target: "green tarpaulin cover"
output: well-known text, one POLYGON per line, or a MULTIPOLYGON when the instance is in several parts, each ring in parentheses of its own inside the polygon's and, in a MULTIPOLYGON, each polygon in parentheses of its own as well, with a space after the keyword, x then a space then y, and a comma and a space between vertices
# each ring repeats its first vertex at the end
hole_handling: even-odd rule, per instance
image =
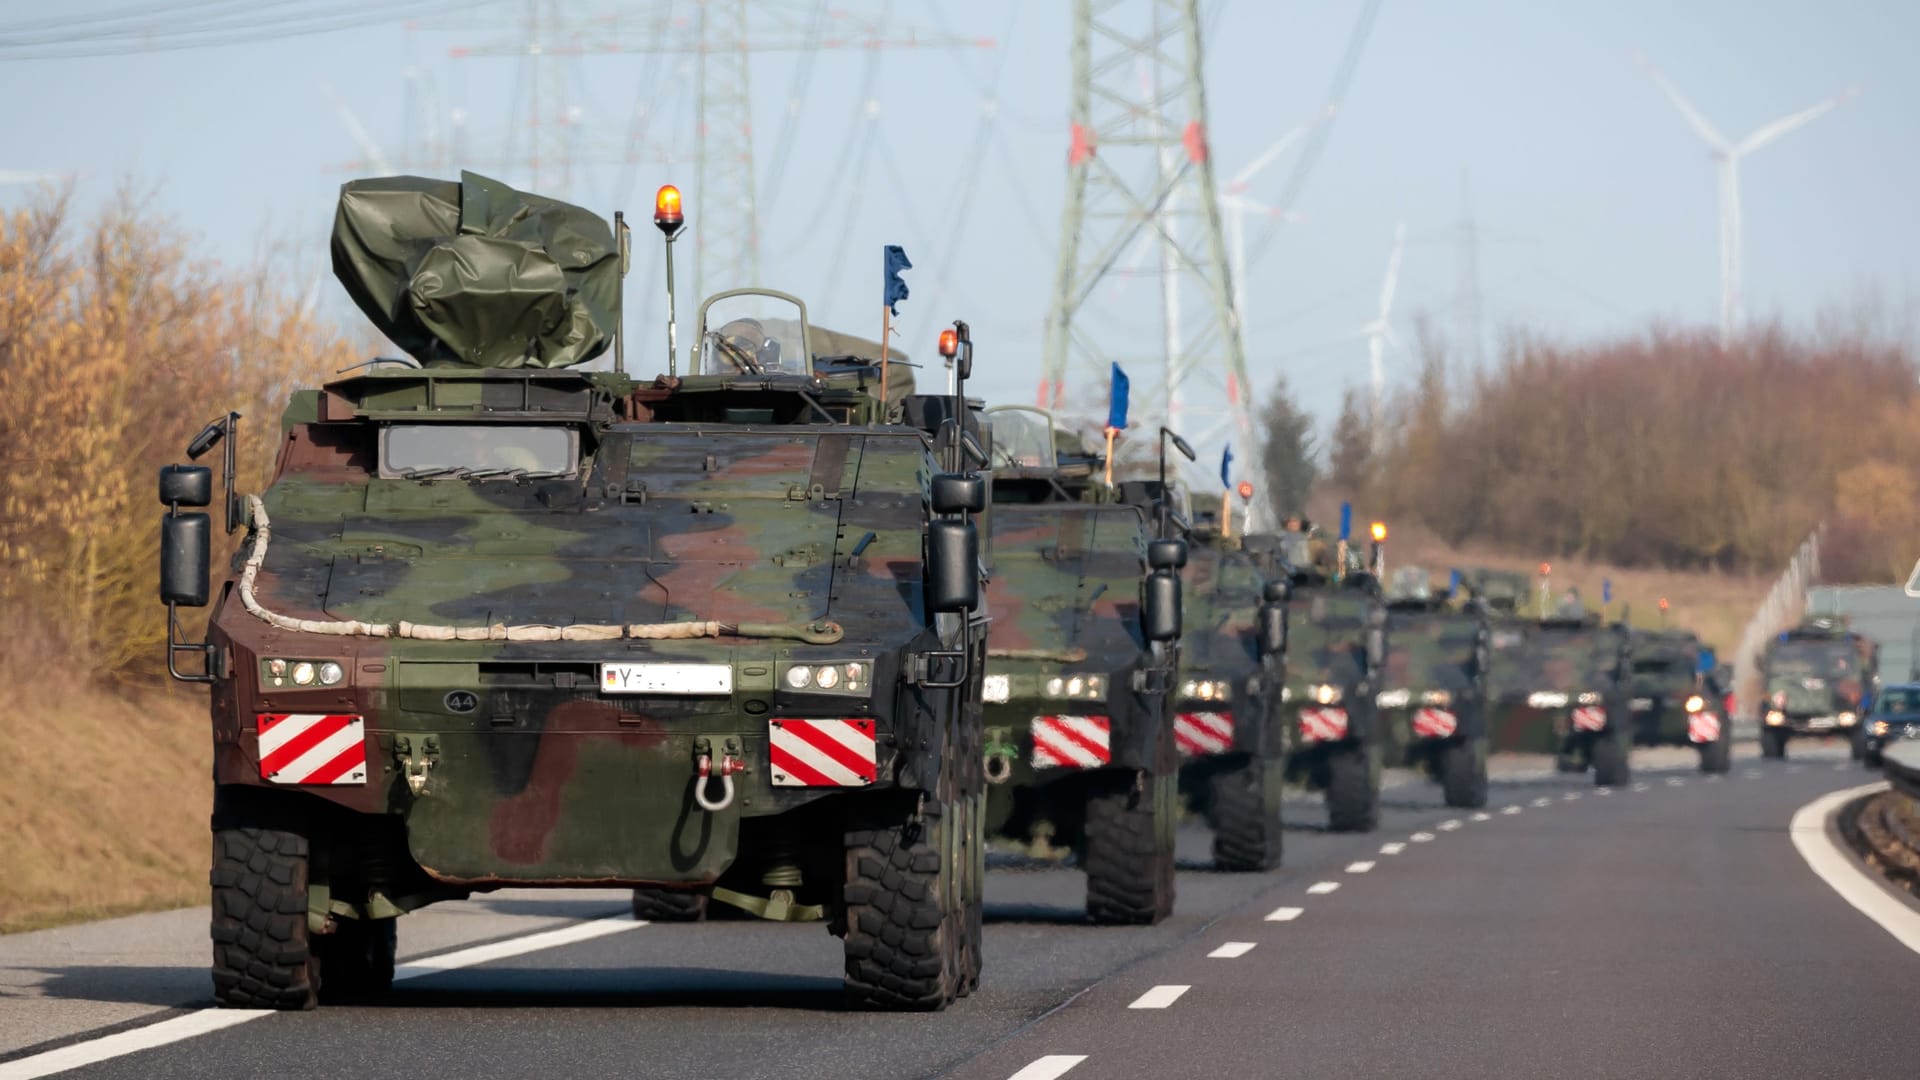
POLYGON ((335 273, 357 305, 387 337, 423 364, 556 368, 584 363, 607 349, 617 329, 620 298, 619 257, 611 227, 604 219, 579 207, 522 192, 478 174, 463 171, 459 183, 409 176, 352 181, 342 187, 331 243, 335 273))

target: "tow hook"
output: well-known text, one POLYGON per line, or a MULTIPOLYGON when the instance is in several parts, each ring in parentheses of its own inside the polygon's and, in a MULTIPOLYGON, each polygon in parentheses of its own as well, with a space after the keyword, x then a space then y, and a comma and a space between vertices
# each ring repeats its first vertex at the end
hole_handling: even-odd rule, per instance
POLYGON ((705 811, 716 814, 731 806, 735 797, 734 775, 745 771, 745 763, 730 740, 724 744, 719 755, 719 765, 715 767, 715 756, 710 745, 703 739, 696 744, 696 781, 694 787, 694 801, 705 811), (709 784, 717 776, 721 786, 719 799, 709 798, 709 784))
POLYGON ((398 736, 393 745, 393 751, 411 794, 417 798, 426 796, 429 776, 436 764, 439 750, 437 739, 431 735, 422 739, 420 754, 416 755, 413 750, 411 739, 405 736, 398 736))
POLYGON ((985 778, 989 783, 997 786, 1005 783, 1011 778, 1014 761, 1018 754, 1018 748, 1007 740, 1006 729, 995 729, 988 732, 984 752, 984 768, 985 778))

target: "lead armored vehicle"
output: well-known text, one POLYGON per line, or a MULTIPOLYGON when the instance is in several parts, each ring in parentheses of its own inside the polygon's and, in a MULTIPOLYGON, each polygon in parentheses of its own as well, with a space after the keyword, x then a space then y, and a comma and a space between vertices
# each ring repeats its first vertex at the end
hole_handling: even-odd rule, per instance
POLYGON ((1447 806, 1479 809, 1489 797, 1486 675, 1491 644, 1487 610, 1471 600, 1459 604, 1451 594, 1434 591, 1426 569, 1406 565, 1393 573, 1387 596, 1387 651, 1375 698, 1388 763, 1421 769, 1441 783, 1447 806))
POLYGON ((990 408, 994 460, 988 600, 995 623, 986 666, 985 713, 989 832, 1075 852, 1087 877, 1086 912, 1097 923, 1154 923, 1170 914, 1174 899, 1174 834, 1178 810, 1178 768, 1169 708, 1180 626, 1179 567, 1186 555, 1183 542, 1153 540, 1146 511, 1100 481, 1100 459, 1083 451, 1041 410, 1019 407, 990 408))
POLYGON ((1876 643, 1851 630, 1842 617, 1815 616, 1778 635, 1762 652, 1759 663, 1763 699, 1761 705, 1761 746, 1763 757, 1784 758, 1790 738, 1836 734, 1849 736, 1869 708, 1879 683, 1876 643))
MULTIPOLYGON (((821 356, 801 303, 779 293, 726 293, 702 306, 692 371, 643 380, 579 367, 616 344, 626 237, 592 214, 466 173, 458 183, 403 177, 346 184, 332 238, 337 275, 372 322, 412 356, 294 393, 274 433, 280 447, 270 483, 258 495, 233 492, 237 416, 215 421, 187 450, 194 459, 225 441, 225 526, 246 531, 230 581, 209 589, 211 470, 193 465, 164 470, 162 586, 177 674, 210 687, 214 778, 212 893, 213 983, 221 1005, 289 1010, 383 990, 392 978, 397 918, 424 905, 501 887, 630 886, 653 892, 732 896, 770 918, 818 917, 845 941, 845 989, 856 1007, 939 1009, 978 980, 982 852, 978 717, 984 641, 972 512, 984 505, 984 482, 874 390, 875 368, 821 356), (214 604, 205 642, 181 641, 177 608, 214 604)), ((655 218, 670 239, 681 224, 678 195, 664 190, 655 218)))

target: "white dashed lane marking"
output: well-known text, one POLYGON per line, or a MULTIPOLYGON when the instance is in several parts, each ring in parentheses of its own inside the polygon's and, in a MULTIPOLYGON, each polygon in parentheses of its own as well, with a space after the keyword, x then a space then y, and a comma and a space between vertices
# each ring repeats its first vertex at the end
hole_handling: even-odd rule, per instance
POLYGON ((1011 1076, 1008 1080, 1055 1080, 1086 1060, 1086 1055, 1046 1055, 1034 1061, 1011 1076))
POLYGON ((1346 872, 1352 874, 1363 874, 1372 870, 1376 864, 1372 861, 1356 861, 1349 864, 1346 868, 1346 872))
POLYGON ((1320 881, 1308 887, 1307 892, 1311 895, 1323 895, 1332 893, 1340 888, 1340 883, 1335 881, 1320 881))
POLYGON ((1762 777, 1762 771, 1758 769, 1748 769, 1743 771, 1743 777, 1751 779, 1762 777))
POLYGON ((1483 811, 1474 813, 1469 820, 1475 822, 1483 822, 1491 819, 1491 815, 1483 811))
POLYGON ((1645 782, 1637 782, 1632 785, 1632 790, 1636 792, 1643 792, 1649 790, 1650 785, 1645 782))
POLYGON ((1303 913, 1304 909, 1299 907, 1284 906, 1275 909, 1265 917, 1265 921, 1288 922, 1299 918, 1303 913))
POLYGON ((1425 843, 1431 841, 1435 838, 1433 834, 1423 831, 1412 834, 1409 839, 1415 843, 1425 843))
POLYGON ((1676 777, 1669 777, 1666 781, 1667 786, 1672 787, 1677 787, 1684 786, 1686 782, 1684 778, 1676 777))
POLYGON ((1568 792, 1562 796, 1563 800, 1568 802, 1575 801, 1581 798, 1581 794, 1577 792, 1568 792))
POLYGON ((1171 1005, 1190 989, 1190 985, 1158 985, 1144 993, 1129 1005, 1129 1009, 1164 1009, 1171 1005))
POLYGON ((1227 942, 1218 947, 1208 954, 1209 958, 1218 958, 1229 959, 1241 957, 1254 949, 1257 943, 1251 942, 1227 942))
POLYGON ((1553 800, 1549 797, 1542 796, 1533 800, 1532 805, 1538 808, 1543 808, 1551 805, 1553 800))
POLYGON ((1381 846, 1380 850, 1380 854, 1385 855, 1396 855, 1403 851, 1405 847, 1404 842, 1389 842, 1381 846))
POLYGON ((1502 808, 1501 813, 1504 815, 1516 815, 1523 812, 1523 808, 1517 804, 1510 804, 1502 808))
POLYGON ((1611 796, 1614 792, 1614 788, 1610 787, 1602 787, 1596 789, 1596 795, 1603 797, 1611 796))
POLYGON ((1442 831, 1455 831, 1462 827, 1462 822, 1457 819, 1450 819, 1439 823, 1438 828, 1442 831))
POLYGON ((1722 778, 1719 774, 1711 774, 1705 777, 1705 783, 1717 783, 1721 782, 1722 778))

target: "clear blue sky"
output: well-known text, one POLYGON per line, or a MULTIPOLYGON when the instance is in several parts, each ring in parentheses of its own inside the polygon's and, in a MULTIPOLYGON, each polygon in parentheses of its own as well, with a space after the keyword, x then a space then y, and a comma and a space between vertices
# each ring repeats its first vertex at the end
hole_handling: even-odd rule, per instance
MULTIPOLYGON (((1386 0, 1345 105, 1290 225, 1250 274, 1252 367, 1261 385, 1284 372, 1305 404, 1325 416, 1366 373, 1358 327, 1369 319, 1396 220, 1410 229, 1396 325, 1404 339, 1421 311, 1452 334, 1462 173, 1470 174, 1478 223, 1485 323, 1573 337, 1633 331, 1656 319, 1711 325, 1717 308, 1715 174, 1704 147, 1629 58, 1647 53, 1730 138, 1857 83, 1866 94, 1745 163, 1749 311, 1810 327, 1820 312, 1869 300, 1905 326, 1920 295, 1920 143, 1917 3, 1757 0, 1386 0)), ((839 0, 835 5, 889 11, 895 24, 991 35, 1002 48, 964 57, 899 54, 878 63, 879 135, 865 157, 865 180, 830 184, 861 120, 864 54, 818 53, 778 194, 764 176, 766 283, 807 295, 820 322, 855 330, 875 322, 879 246, 902 242, 918 264, 902 325, 908 346, 921 348, 946 319, 968 317, 982 343, 978 390, 1019 402, 1032 397, 1065 179, 1068 4, 1060 0, 839 0), (972 213, 955 228, 967 146, 997 76, 996 148, 979 163, 972 213)), ((0 60, 0 98, 11 104, 1 169, 77 170, 90 202, 130 177, 222 259, 243 264, 270 242, 287 245, 304 280, 327 273, 324 244, 335 190, 360 152, 327 96, 329 85, 393 156, 407 140, 406 71, 433 81, 444 110, 463 108, 472 151, 497 158, 511 123, 516 61, 448 58, 449 47, 512 40, 522 4, 504 3, 491 16, 459 15, 437 29, 390 24, 242 46, 75 60, 0 60)), ((1320 106, 1360 3, 1212 0, 1209 75, 1214 152, 1229 172, 1320 106)), ((640 96, 654 108, 653 140, 682 155, 692 152, 688 63, 631 56, 585 59, 570 76, 586 139, 620 145, 640 96)), ((579 167, 571 196, 609 211, 616 200, 642 216, 654 185, 680 182, 697 226, 701 207, 690 166, 579 167)), ((755 104, 763 172, 781 133, 797 61, 777 54, 755 61, 755 104)), ((0 1, 0 25, 45 16, 45 3, 0 1)), ((658 321, 642 277, 630 293, 629 320, 658 321)), ((1285 159, 1263 176, 1254 194, 1276 199, 1291 163, 1285 159)), ((126 8, 133 0, 70 0, 60 13, 126 8)), ((582 0, 566 6, 587 13, 618 5, 582 0)), ((526 169, 481 169, 524 184, 526 169)), ((16 204, 30 189, 8 185, 0 202, 16 204)))

